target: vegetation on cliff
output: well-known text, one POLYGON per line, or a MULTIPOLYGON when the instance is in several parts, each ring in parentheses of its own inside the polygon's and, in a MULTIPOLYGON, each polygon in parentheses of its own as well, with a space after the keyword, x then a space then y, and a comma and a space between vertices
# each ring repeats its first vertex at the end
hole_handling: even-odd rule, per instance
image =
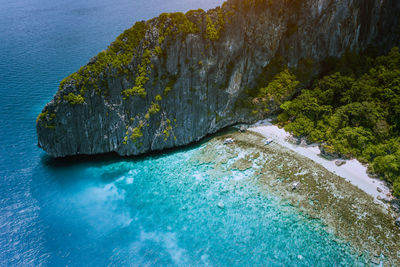
POLYGON ((341 60, 328 59, 321 65, 322 55, 342 53, 351 39, 351 46, 363 48, 373 40, 381 40, 386 31, 366 32, 355 39, 357 30, 364 17, 374 17, 373 26, 391 20, 392 15, 385 16, 362 9, 360 3, 337 1, 322 10, 305 0, 233 0, 206 12, 202 10, 193 10, 186 13, 164 13, 154 19, 138 22, 119 36, 107 49, 91 59, 88 64, 62 81, 56 95, 39 116, 37 124, 39 144, 53 156, 102 153, 115 151, 122 155, 134 155, 157 149, 183 145, 236 122, 251 122, 261 117, 263 111, 275 112, 281 110, 280 121, 289 130, 296 134, 327 143, 326 149, 336 150, 345 155, 358 157, 370 162, 375 171, 387 175, 387 180, 395 181, 396 174, 389 175, 388 169, 396 170, 397 164, 384 165, 390 158, 379 161, 380 157, 390 155, 396 163, 396 153, 367 154, 363 146, 383 144, 396 134, 398 122, 394 118, 394 99, 374 92, 370 98, 363 99, 356 89, 369 81, 362 76, 370 76, 375 79, 382 63, 377 59, 355 56, 349 53, 341 60), (339 31, 330 22, 334 19, 352 22, 339 31), (277 57, 277 52, 290 59, 291 63, 298 62, 298 69, 289 68, 282 58, 277 57), (54 146, 66 133, 72 129, 74 134, 69 136, 63 144, 54 146), (85 133, 76 121, 79 117, 85 124, 85 133), (316 73, 322 73, 311 86, 309 82, 316 73), (325 45, 317 39, 332 44, 328 51, 325 45), (244 97, 249 88, 254 88, 250 96, 244 97), (349 13, 342 14, 341 10, 350 6, 349 13), (262 69, 274 57, 268 68, 262 69), (261 108, 253 111, 254 104, 261 108), (363 114, 368 114, 367 118, 361 118, 363 114), (316 13, 312 19, 308 15, 316 13))
MULTIPOLYGON (((158 70, 153 70, 152 57, 158 57, 165 60, 165 51, 171 43, 178 39, 184 40, 188 34, 197 34, 210 41, 218 40, 225 24, 225 14, 220 7, 206 12, 201 9, 188 11, 186 14, 181 12, 169 13, 163 13, 159 16, 148 21, 137 22, 130 28, 126 30, 106 49, 91 59, 89 63, 61 81, 56 98, 58 104, 62 102, 72 105, 79 105, 84 104, 89 93, 94 91, 99 95, 108 96, 109 79, 125 76, 134 86, 121 90, 123 101, 135 96, 143 98, 147 96, 146 84, 153 74, 153 87, 160 79, 166 81, 163 93, 164 97, 171 93, 180 73, 174 75, 169 73, 158 78, 158 70), (153 40, 153 29, 157 29, 156 44, 153 40)), ((146 114, 135 114, 148 122, 151 115, 157 114, 160 110, 161 95, 158 95, 146 114)), ((47 115, 48 111, 44 110, 38 117, 37 121, 45 127, 54 129, 55 125, 51 122, 52 118, 47 115)), ((141 131, 147 124, 143 122, 135 127, 129 126, 133 132, 130 139, 134 141, 142 136, 141 131)), ((166 132, 170 131, 171 125, 166 123, 166 132)), ((129 138, 124 138, 124 144, 126 144, 129 138)), ((129 121, 136 122, 140 120, 129 121)))
MULTIPOLYGON (((114 68, 121 74, 132 74, 128 67, 134 56, 138 54, 137 50, 139 45, 143 40, 148 26, 145 22, 137 22, 134 26, 124 31, 108 48, 108 49, 101 52, 95 57, 85 66, 81 67, 78 71, 65 78, 60 84, 59 90, 63 90, 68 85, 72 85, 75 90, 80 94, 76 96, 85 99, 85 94, 88 89, 94 89, 98 94, 107 93, 107 84, 101 84, 100 82, 105 75, 110 75, 109 72, 114 68)), ((148 61, 148 54, 145 50, 143 58, 144 63, 139 66, 138 76, 135 81, 140 85, 138 87, 144 83, 145 78, 143 78, 143 65, 148 61)), ((143 91, 139 90, 138 95, 142 95, 143 91)), ((80 100, 78 104, 83 103, 84 102, 80 100)))
MULTIPOLYGON (((329 58, 322 63, 322 75, 314 80, 313 84, 300 92, 291 100, 283 102, 280 106, 281 112, 278 117, 278 121, 287 130, 297 136, 307 137, 309 141, 325 143, 325 150, 338 153, 347 157, 356 157, 361 161, 369 164, 370 171, 377 173, 387 181, 393 184, 394 195, 400 196, 400 51, 395 46, 387 56, 371 57, 367 55, 348 52, 339 59, 329 58)), ((299 70, 292 70, 292 74, 285 68, 271 80, 267 87, 260 89, 260 95, 267 99, 273 98, 277 103, 297 90, 293 89, 299 84, 294 75, 299 70)))

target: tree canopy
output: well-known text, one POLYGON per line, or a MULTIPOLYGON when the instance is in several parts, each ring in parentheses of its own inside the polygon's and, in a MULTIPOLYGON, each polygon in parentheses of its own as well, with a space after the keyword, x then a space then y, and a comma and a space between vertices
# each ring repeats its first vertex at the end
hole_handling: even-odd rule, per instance
POLYGON ((260 89, 260 94, 274 99, 280 106, 281 112, 278 116, 278 121, 287 130, 297 136, 303 136, 314 142, 325 142, 336 151, 348 157, 355 157, 364 162, 369 163, 370 170, 378 174, 393 185, 394 195, 400 197, 400 55, 399 48, 394 47, 388 55, 372 58, 347 51, 341 58, 335 60, 329 59, 329 67, 324 68, 324 75, 318 78, 307 88, 303 90, 293 99, 287 100, 299 83, 295 75, 296 71, 287 69, 277 74, 266 87, 260 89))

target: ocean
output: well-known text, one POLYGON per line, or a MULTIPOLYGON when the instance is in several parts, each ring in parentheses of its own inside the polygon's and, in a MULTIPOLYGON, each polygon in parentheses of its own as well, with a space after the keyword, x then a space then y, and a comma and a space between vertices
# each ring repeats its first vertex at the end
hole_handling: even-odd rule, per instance
POLYGON ((177 150, 135 158, 120 158, 112 156, 103 156, 84 159, 53 160, 37 147, 35 123, 38 114, 55 93, 61 80, 88 62, 90 58, 105 48, 125 29, 133 25, 135 21, 149 19, 162 12, 183 11, 200 8, 207 9, 220 5, 223 1, 211 0, 155 0, 119 1, 2 0, 0 11, 0 130, 0 266, 200 266, 317 266, 356 265, 358 260, 347 245, 338 241, 319 221, 308 218, 291 206, 283 205, 281 200, 265 191, 256 180, 247 178, 246 172, 223 170, 210 174, 211 164, 200 164, 196 158, 208 141, 177 150))

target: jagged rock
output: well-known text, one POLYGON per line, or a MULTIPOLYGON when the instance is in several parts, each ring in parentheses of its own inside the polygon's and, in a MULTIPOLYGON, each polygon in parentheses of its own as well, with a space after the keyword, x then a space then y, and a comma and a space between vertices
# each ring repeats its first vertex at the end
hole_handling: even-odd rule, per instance
MULTIPOLYGON (((367 173, 368 177, 378 179, 379 177, 379 175, 375 173, 373 173, 369 171, 367 171, 367 173)), ((373 182, 374 184, 374 181, 373 182)))
POLYGON ((271 138, 266 139, 264 141, 264 145, 268 145, 272 143, 274 140, 271 138))
POLYGON ((296 181, 291 184, 291 189, 293 190, 297 190, 299 188, 300 184, 300 182, 298 181, 296 181))
MULTIPOLYGON (((243 99, 253 99, 246 93, 248 88, 257 88, 257 80, 272 60, 280 55, 294 68, 304 58, 314 63, 310 76, 319 72, 321 61, 330 56, 341 56, 347 49, 362 50, 373 44, 382 53, 399 44, 400 0, 337 1, 333 0, 273 1, 229 0, 222 7, 205 12, 201 11, 189 12, 185 20, 178 22, 164 15, 138 24, 137 32, 118 39, 113 45, 113 58, 106 57, 101 53, 80 70, 83 76, 80 81, 76 75, 62 83, 53 100, 47 104, 37 121, 38 145, 53 157, 114 152, 120 155, 134 155, 189 144, 230 125, 255 122, 267 114, 254 114, 252 109, 242 103, 243 99), (86 68, 95 66, 99 63, 103 64, 101 68, 85 73, 86 68), (133 45, 126 50, 118 48, 131 41, 133 45), (211 18, 215 31, 210 31, 207 18, 211 18), (127 89, 131 94, 123 95, 127 89)), ((269 109, 273 113, 279 109, 279 105, 271 101, 269 109)))
POLYGON ((299 145, 303 147, 306 147, 308 145, 307 140, 305 137, 302 137, 300 140, 300 144, 299 145))
POLYGON ((400 203, 399 203, 400 201, 398 200, 392 200, 391 202, 391 206, 394 211, 398 213, 400 213, 400 203))
POLYGON ((345 160, 336 160, 335 162, 336 166, 340 167, 341 166, 347 163, 346 162, 345 160))
POLYGON ((226 139, 225 139, 223 143, 224 145, 229 144, 230 144, 234 143, 234 139, 232 138, 228 138, 226 139))
POLYGON ((379 187, 377 187, 377 190, 380 194, 382 191, 383 190, 379 187))
POLYGON ((392 205, 393 210, 397 212, 398 213, 400 213, 400 206, 395 204, 392 205))
POLYGON ((305 258, 301 255, 299 255, 296 257, 300 260, 303 260, 305 258))
POLYGON ((319 144, 320 154, 323 157, 330 160, 335 159, 337 159, 343 157, 341 154, 334 151, 331 151, 329 146, 326 145, 328 144, 319 144))
POLYGON ((239 130, 239 131, 243 133, 247 131, 247 128, 243 125, 242 125, 239 130))
POLYGON ((97 56, 92 57, 89 61, 88 64, 88 65, 92 65, 96 63, 97 59, 97 56))
POLYGON ((371 262, 376 265, 379 265, 381 261, 380 262, 380 258, 377 258, 381 256, 378 256, 374 255, 374 258, 371 258, 371 262))
POLYGON ((400 217, 398 217, 395 222, 396 225, 400 227, 400 217))

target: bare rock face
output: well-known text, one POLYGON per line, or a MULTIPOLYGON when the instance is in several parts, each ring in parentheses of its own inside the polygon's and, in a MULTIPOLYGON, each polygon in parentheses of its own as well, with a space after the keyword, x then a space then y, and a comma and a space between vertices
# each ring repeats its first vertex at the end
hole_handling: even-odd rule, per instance
POLYGON ((400 226, 400 217, 398 217, 395 222, 395 223, 399 228, 400 226))
POLYGON ((206 12, 198 10, 185 13, 163 14, 151 20, 138 23, 123 33, 109 48, 90 60, 88 64, 64 80, 54 98, 44 109, 37 119, 38 144, 52 157, 63 157, 73 155, 115 152, 121 155, 137 155, 151 151, 180 146, 199 140, 208 134, 213 133, 224 127, 238 123, 250 123, 260 118, 264 114, 254 114, 251 108, 241 102, 246 96, 246 89, 256 87, 258 77, 276 55, 280 55, 293 67, 306 58, 318 63, 328 56, 340 56, 346 49, 361 50, 373 45, 383 53, 400 43, 400 2, 396 0, 292 0, 282 1, 230 0, 220 7, 206 12))

